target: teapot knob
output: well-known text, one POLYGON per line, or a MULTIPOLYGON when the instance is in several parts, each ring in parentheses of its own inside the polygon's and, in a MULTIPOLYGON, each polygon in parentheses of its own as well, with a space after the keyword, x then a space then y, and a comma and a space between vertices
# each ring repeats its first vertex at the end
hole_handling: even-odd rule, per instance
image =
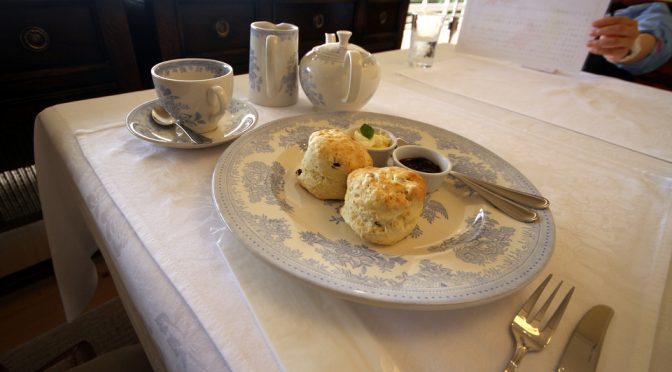
POLYGON ((352 35, 352 32, 348 31, 337 31, 338 38, 339 43, 341 47, 346 47, 348 44, 349 40, 352 35))

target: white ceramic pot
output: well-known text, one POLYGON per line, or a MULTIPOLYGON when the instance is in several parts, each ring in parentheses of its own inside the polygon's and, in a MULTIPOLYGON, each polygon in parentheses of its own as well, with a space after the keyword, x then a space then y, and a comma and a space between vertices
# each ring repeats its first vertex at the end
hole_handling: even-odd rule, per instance
POLYGON ((360 47, 349 42, 352 33, 348 31, 337 31, 338 42, 333 34, 327 34, 325 44, 315 47, 302 58, 299 67, 299 80, 306 95, 317 109, 332 111, 357 111, 371 99, 379 84, 381 77, 380 66, 373 55, 360 47))

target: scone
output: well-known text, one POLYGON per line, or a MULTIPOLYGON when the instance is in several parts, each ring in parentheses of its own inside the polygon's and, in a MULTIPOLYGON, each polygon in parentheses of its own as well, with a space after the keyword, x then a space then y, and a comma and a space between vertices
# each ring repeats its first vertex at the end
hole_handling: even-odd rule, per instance
POLYGON ((423 209, 424 198, 426 193, 426 185, 424 179, 415 173, 399 167, 392 167, 378 168, 368 167, 355 170, 349 174, 347 181, 347 191, 344 204, 340 212, 346 223, 365 241, 383 245, 391 245, 405 238, 415 227, 423 209))
POLYGON ((299 183, 311 194, 320 199, 343 199, 345 195, 347 177, 350 172, 356 169, 372 165, 372 159, 365 147, 353 139, 340 129, 326 129, 311 133, 308 142, 308 146, 301 163, 300 169, 296 171, 299 183))

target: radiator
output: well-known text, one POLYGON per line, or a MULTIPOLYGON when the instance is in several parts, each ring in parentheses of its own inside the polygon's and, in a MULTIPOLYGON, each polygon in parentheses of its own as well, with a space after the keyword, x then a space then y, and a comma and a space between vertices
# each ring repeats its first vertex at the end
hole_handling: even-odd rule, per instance
POLYGON ((36 221, 41 219, 41 208, 38 195, 37 183, 35 165, 6 171, 0 173, 0 232, 8 230, 18 226, 36 221))

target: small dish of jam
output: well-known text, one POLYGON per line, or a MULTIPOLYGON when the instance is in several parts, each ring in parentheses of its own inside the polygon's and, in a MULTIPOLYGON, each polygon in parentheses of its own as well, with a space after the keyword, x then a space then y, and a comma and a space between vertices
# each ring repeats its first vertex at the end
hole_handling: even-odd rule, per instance
POLYGON ((416 157, 412 158, 405 158, 398 160, 407 167, 420 172, 429 173, 439 173, 442 171, 440 167, 430 160, 426 158, 422 157, 416 157))
POLYGON ((438 190, 451 170, 452 165, 449 159, 437 151, 423 146, 415 145, 400 146, 393 151, 392 155, 393 163, 397 166, 413 171, 423 177, 427 186, 428 193, 438 190))

